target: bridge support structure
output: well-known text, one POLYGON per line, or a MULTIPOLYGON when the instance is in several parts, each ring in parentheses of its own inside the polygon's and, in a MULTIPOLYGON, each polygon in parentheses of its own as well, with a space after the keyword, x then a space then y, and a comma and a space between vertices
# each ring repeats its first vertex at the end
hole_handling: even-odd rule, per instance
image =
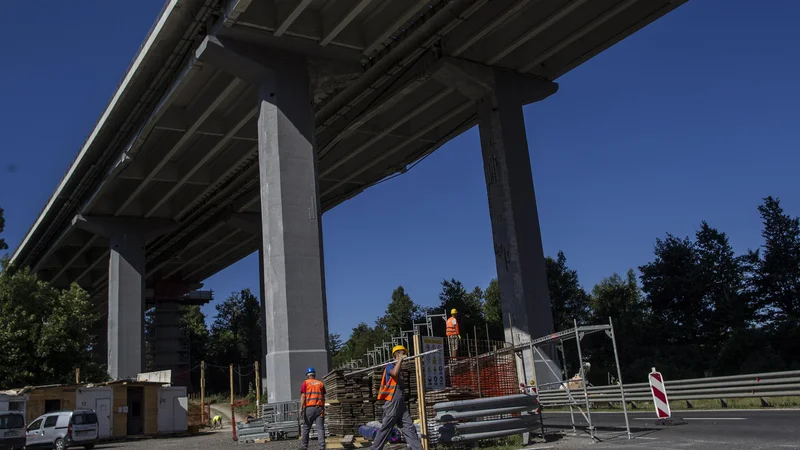
MULTIPOLYGON (((498 280, 500 290, 506 341, 519 343, 540 337, 554 331, 553 319, 547 282, 546 269, 523 112, 523 105, 543 100, 557 91, 558 87, 555 83, 446 56, 432 76, 442 83, 456 87, 461 93, 475 101, 491 223, 498 280)), ((538 384, 554 381, 550 370, 540 364, 549 364, 558 371, 559 365, 554 362, 556 355, 554 349, 546 353, 550 361, 537 361, 538 384)), ((518 369, 518 380, 527 384, 533 377, 533 355, 524 350, 518 369)))
POLYGON ((79 215, 73 219, 73 225, 108 238, 110 242, 108 294, 107 358, 107 372, 113 380, 135 378, 144 368, 144 354, 145 254, 145 245, 148 239, 167 232, 175 226, 174 222, 157 219, 144 219, 117 217, 87 217, 79 215))
POLYGON ((318 373, 327 373, 332 362, 327 347, 327 312, 323 265, 321 215, 318 184, 317 155, 314 147, 315 131, 310 81, 306 59, 300 54, 280 51, 208 35, 197 51, 197 58, 250 83, 257 89, 258 137, 262 247, 260 251, 266 336, 265 376, 269 402, 287 401, 297 397, 307 367, 314 367, 318 373))

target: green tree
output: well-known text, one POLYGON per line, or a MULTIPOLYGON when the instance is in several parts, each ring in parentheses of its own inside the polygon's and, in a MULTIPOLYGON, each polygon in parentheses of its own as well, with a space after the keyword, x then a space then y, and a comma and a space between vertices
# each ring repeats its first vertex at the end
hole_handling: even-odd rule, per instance
POLYGON ((555 331, 573 328, 575 319, 581 325, 585 325, 590 318, 590 297, 580 285, 577 272, 567 266, 566 258, 563 252, 559 251, 556 258, 546 257, 545 262, 550 299, 554 322, 555 331))
POLYGON ((398 286, 392 293, 391 300, 387 308, 382 322, 392 335, 399 335, 400 331, 410 330, 414 322, 419 319, 421 310, 404 290, 403 286, 398 286))
POLYGON ((328 349, 333 358, 341 351, 343 344, 341 340, 341 335, 334 333, 328 333, 328 349))
MULTIPOLYGON (((242 383, 237 383, 240 378, 237 374, 234 378, 238 394, 245 394, 247 385, 253 378, 251 367, 254 362, 261 360, 261 335, 259 301, 248 288, 238 292, 234 292, 225 300, 216 306, 217 314, 210 328, 210 342, 208 348, 209 359, 214 365, 224 367, 233 364, 236 371, 241 374, 242 383)), ((212 384, 214 391, 223 392, 227 389, 227 373, 219 374, 215 372, 212 384)))
POLYGON ((766 323, 781 324, 789 321, 797 322, 800 305, 800 219, 785 214, 778 199, 768 196, 758 208, 763 222, 762 235, 764 239, 763 250, 757 266, 753 282, 763 310, 766 323))
MULTIPOLYGON (((179 324, 180 330, 184 340, 183 345, 189 352, 189 357, 190 367, 196 367, 208 357, 209 333, 206 323, 206 317, 199 305, 185 305, 180 307, 182 312, 179 324)), ((192 386, 199 390, 200 382, 200 372, 194 369, 190 374, 192 386)), ((258 349, 260 350, 260 339, 258 349)))
POLYGON ((771 336, 772 344, 789 368, 800 368, 800 283, 800 220, 785 213, 778 198, 767 197, 759 208, 763 223, 762 236, 764 240, 763 252, 754 252, 750 255, 753 271, 751 278, 752 290, 759 303, 761 320, 771 336))
MULTIPOLYGON (((2 234, 4 230, 5 223, 4 214, 3 216, 4 211, 1 207, 0 210, 0 234, 2 234)), ((7 244, 3 238, 0 238, 0 250, 4 250, 8 249, 8 245, 7 244)))
POLYGON ((709 320, 705 323, 704 338, 711 354, 716 354, 720 346, 729 339, 733 331, 747 328, 755 319, 755 310, 752 300, 752 296, 748 295, 745 284, 745 258, 736 256, 725 233, 709 226, 706 222, 702 222, 700 230, 696 233, 696 249, 698 258, 699 272, 704 299, 703 303, 711 308, 709 320))
POLYGON ((365 352, 373 350, 374 346, 379 346, 391 337, 384 328, 380 326, 370 327, 366 322, 362 322, 352 329, 350 337, 339 352, 333 358, 334 367, 340 366, 344 363, 351 360, 365 360, 365 352))
POLYGON ((491 339, 502 341, 505 339, 504 334, 504 328, 502 308, 499 285, 497 279, 492 279, 484 293, 483 316, 489 328, 491 339))
POLYGON ((92 327, 97 318, 92 312, 88 294, 75 283, 65 290, 56 289, 41 280, 28 268, 11 268, 7 257, 2 259, 2 270, 0 274, 0 342, 4 343, 0 362, 0 387, 19 387, 27 385, 74 382, 74 369, 80 367, 85 378, 92 381, 105 381, 104 369, 91 361, 92 327))
MULTIPOLYGON (((604 323, 611 317, 614 323, 621 366, 623 370, 623 382, 634 382, 641 381, 644 374, 648 373, 652 359, 648 356, 649 334, 645 325, 648 321, 648 311, 639 289, 634 271, 630 269, 624 278, 615 273, 611 276, 604 279, 592 289, 591 306, 593 313, 593 323, 604 323)), ((587 337, 586 347, 592 366, 589 379, 595 384, 605 384, 607 380, 607 373, 616 374, 612 344, 609 339, 599 333, 587 337)))

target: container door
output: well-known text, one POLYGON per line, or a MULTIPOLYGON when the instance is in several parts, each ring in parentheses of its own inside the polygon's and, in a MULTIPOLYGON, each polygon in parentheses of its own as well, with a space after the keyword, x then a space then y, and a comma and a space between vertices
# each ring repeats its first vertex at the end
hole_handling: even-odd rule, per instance
POLYGON ((170 390, 161 387, 159 395, 158 420, 158 431, 161 433, 168 433, 173 431, 173 400, 174 396, 170 390))
POLYGON ((106 438, 111 437, 111 405, 112 403, 110 398, 102 398, 96 400, 95 411, 97 415, 98 421, 99 438, 106 438))
POLYGON ((188 431, 188 397, 175 397, 173 400, 173 431, 179 432, 188 431))

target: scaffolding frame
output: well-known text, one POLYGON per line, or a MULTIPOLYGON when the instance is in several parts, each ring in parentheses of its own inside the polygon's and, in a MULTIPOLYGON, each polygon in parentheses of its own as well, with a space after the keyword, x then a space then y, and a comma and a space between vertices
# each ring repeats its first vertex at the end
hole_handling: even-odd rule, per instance
POLYGON ((543 386, 559 385, 564 386, 569 402, 551 406, 568 406, 570 410, 570 416, 573 434, 577 435, 575 419, 575 409, 576 407, 588 424, 588 428, 592 441, 596 442, 595 429, 591 415, 591 405, 588 394, 586 373, 582 355, 581 340, 588 335, 603 332, 611 339, 622 402, 623 413, 625 420, 626 431, 628 439, 632 438, 623 385, 616 341, 612 318, 610 316, 608 325, 579 326, 574 319, 574 327, 534 339, 527 343, 521 343, 513 347, 519 352, 527 350, 531 352, 532 369, 534 380, 536 380, 536 370, 537 354, 540 362, 544 362, 546 366, 560 381, 535 385, 538 391, 543 386), (576 341, 579 364, 579 379, 569 379, 566 370, 566 354, 564 348, 564 343, 573 339, 576 341), (555 344, 561 354, 561 368, 562 374, 557 374, 547 361, 551 360, 542 353, 539 347, 555 344), (576 400, 571 391, 569 384, 576 381, 580 381, 582 385, 583 401, 576 400))

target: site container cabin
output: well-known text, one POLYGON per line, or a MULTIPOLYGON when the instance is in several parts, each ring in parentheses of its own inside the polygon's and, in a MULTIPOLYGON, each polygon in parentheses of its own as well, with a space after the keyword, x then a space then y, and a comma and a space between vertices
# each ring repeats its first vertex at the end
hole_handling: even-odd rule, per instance
POLYGON ((24 395, 18 395, 16 391, 0 391, 0 411, 19 411, 25 413, 26 409, 27 397, 24 395))
POLYGON ((124 380, 98 384, 34 386, 0 393, 0 411, 14 405, 14 409, 25 412, 26 422, 30 423, 38 417, 49 412, 87 408, 96 411, 98 418, 99 432, 101 439, 141 435, 156 435, 160 433, 186 432, 188 428, 188 405, 185 387, 166 386, 161 382, 129 381, 124 380))

